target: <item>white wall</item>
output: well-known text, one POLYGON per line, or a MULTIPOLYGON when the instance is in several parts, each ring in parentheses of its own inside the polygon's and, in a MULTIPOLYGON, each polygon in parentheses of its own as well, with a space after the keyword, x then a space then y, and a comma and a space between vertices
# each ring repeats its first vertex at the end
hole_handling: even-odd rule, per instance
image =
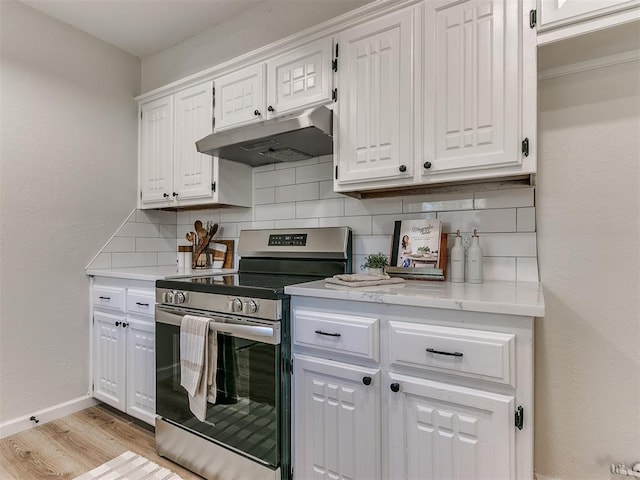
POLYGON ((278 40, 368 3, 373 0, 265 0, 253 8, 229 20, 164 51, 146 58, 142 62, 142 92, 146 92, 211 67, 278 40))
POLYGON ((89 325, 88 282, 83 268, 133 208, 136 200, 137 107, 133 97, 139 93, 140 63, 138 59, 17 2, 2 1, 0 32, 1 131, 0 170, 0 422, 68 401, 87 393, 89 374, 89 325))
POLYGON ((535 464, 537 473, 566 480, 614 478, 608 473, 609 463, 623 461, 629 464, 640 460, 640 61, 539 81, 539 160, 536 200, 540 274, 546 303, 546 317, 536 321, 536 353, 535 464))

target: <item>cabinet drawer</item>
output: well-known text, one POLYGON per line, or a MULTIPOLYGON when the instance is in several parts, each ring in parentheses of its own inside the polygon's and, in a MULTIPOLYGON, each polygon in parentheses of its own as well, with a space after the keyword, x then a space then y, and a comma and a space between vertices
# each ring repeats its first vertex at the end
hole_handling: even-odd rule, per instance
POLYGON ((515 386, 515 377, 513 365, 515 358, 515 335, 503 333, 452 327, 436 326, 390 321, 390 360, 392 364, 409 366, 472 377, 515 386))
POLYGON ((379 320, 375 318, 362 317, 297 309, 294 313, 293 321, 294 345, 312 347, 323 350, 345 354, 378 361, 379 355, 379 320))
POLYGON ((154 291, 138 289, 128 289, 127 296, 127 312, 153 316, 154 315, 155 297, 154 291))
POLYGON ((124 312, 125 310, 125 289, 121 288, 105 286, 94 286, 93 291, 93 305, 112 309, 124 312))

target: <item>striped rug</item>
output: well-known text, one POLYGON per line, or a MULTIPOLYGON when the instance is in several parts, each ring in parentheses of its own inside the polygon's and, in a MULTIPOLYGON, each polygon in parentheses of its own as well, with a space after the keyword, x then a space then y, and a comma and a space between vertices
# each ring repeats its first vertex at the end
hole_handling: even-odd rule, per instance
POLYGON ((86 473, 75 478, 74 480, 118 480, 122 479, 133 480, 183 480, 180 476, 140 455, 134 453, 130 451, 127 451, 110 461, 86 473))

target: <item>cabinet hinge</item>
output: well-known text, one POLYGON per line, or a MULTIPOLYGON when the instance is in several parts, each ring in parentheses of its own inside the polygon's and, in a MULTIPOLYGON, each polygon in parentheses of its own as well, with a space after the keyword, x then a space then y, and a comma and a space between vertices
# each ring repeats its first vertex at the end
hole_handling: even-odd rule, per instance
POLYGON ((337 102, 338 94, 338 89, 336 88, 334 88, 332 92, 332 100, 335 102, 337 102))
POLYGON ((537 24, 537 12, 535 9, 531 9, 529 13, 529 25, 531 29, 535 28, 537 24))
POLYGON ((332 70, 335 72, 339 71, 338 70, 338 64, 339 48, 339 44, 336 43, 335 48, 335 56, 333 60, 332 61, 332 70))
POLYGON ((336 165, 335 168, 335 178, 337 181, 338 177, 338 165, 336 165))
POLYGON ((523 428, 523 421, 524 413, 523 408, 522 406, 518 406, 515 412, 515 426, 520 430, 524 429, 523 428))
POLYGON ((216 182, 213 182, 211 185, 212 192, 214 192, 215 194, 216 188, 216 182))
POLYGON ((143 116, 143 112, 141 110, 140 115, 141 120, 143 116))
POLYGON ((524 157, 528 157, 529 153, 529 140, 527 136, 522 142, 522 153, 524 157))
POLYGON ((140 199, 141 201, 143 197, 143 193, 141 189, 140 194, 140 199))

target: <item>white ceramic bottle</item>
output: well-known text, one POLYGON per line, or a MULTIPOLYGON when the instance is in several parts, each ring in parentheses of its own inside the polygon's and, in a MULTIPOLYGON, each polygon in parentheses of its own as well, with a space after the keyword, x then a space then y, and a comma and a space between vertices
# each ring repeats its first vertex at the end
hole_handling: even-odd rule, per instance
POLYGON ((483 283, 483 255, 482 250, 479 244, 479 237, 476 230, 474 230, 471 246, 468 248, 467 255, 467 283, 478 284, 483 283))
POLYGON ((454 245, 451 250, 451 274, 450 281, 453 283, 463 283, 465 279, 464 249, 462 245, 462 238, 459 230, 457 230, 454 245))

